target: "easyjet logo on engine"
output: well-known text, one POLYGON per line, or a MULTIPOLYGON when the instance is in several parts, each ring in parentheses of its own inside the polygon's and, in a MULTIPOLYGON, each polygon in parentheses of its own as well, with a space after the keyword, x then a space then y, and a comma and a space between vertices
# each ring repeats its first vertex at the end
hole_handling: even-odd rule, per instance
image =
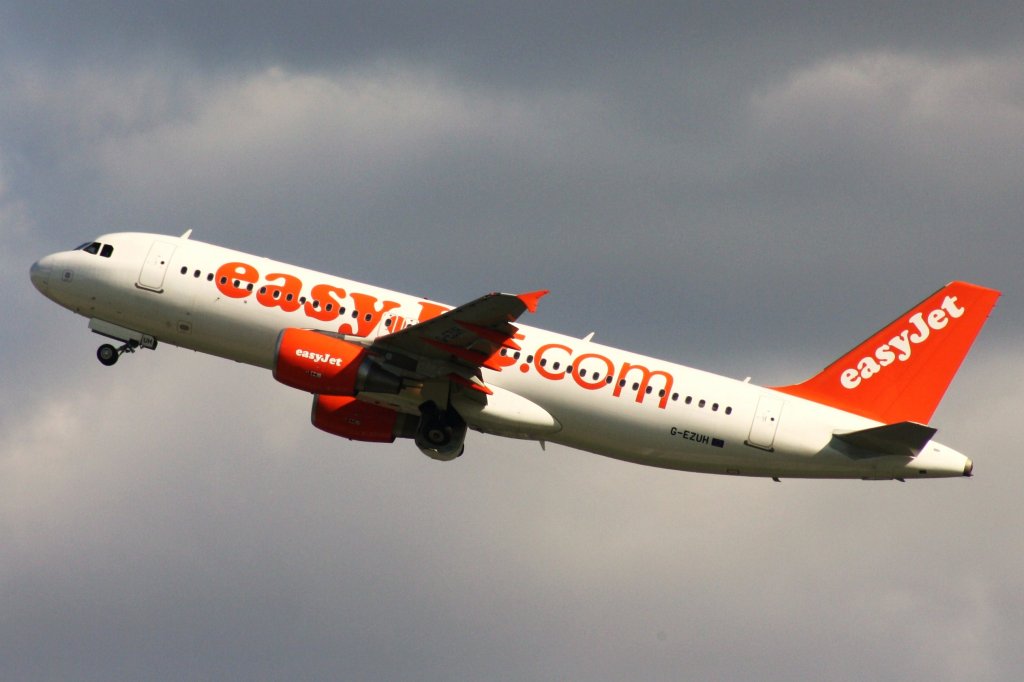
POLYGON ((946 296, 940 306, 928 312, 916 312, 907 319, 908 327, 878 347, 873 354, 864 357, 853 367, 845 369, 840 375, 840 384, 847 389, 855 389, 865 381, 871 379, 887 367, 897 362, 905 362, 912 357, 914 347, 926 342, 934 332, 938 332, 946 328, 951 319, 960 318, 967 309, 958 306, 956 296, 946 296))
POLYGON ((295 354, 296 356, 308 359, 319 364, 325 364, 340 367, 343 363, 343 358, 337 357, 332 357, 331 354, 322 354, 302 349, 296 349, 295 354))

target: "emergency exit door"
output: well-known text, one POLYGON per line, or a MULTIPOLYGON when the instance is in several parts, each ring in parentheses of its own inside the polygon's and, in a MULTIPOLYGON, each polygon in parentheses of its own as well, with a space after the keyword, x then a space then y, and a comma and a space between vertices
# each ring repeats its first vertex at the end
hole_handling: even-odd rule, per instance
POLYGON ((781 412, 783 405, 783 399, 772 396, 761 396, 751 426, 747 442, 751 446, 767 450, 772 450, 781 412))
POLYGON ((138 278, 138 287, 162 293, 164 280, 171 257, 176 247, 175 245, 157 241, 151 247, 138 278))

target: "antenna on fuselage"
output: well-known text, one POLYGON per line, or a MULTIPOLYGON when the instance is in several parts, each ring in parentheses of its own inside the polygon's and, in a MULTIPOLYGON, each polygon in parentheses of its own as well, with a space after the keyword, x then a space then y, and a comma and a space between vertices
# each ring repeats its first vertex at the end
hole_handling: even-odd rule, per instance
POLYGON ((192 232, 192 228, 189 228, 182 236, 181 234, 181 239, 189 239, 190 236, 192 232))

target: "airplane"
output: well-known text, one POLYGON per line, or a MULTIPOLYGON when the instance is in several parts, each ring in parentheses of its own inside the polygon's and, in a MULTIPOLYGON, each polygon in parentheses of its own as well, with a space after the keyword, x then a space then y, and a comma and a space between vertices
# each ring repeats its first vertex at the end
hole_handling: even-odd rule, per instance
POLYGON ((320 430, 355 441, 388 443, 407 438, 433 460, 450 461, 463 454, 467 429, 504 437, 558 444, 632 463, 691 472, 763 477, 893 480, 972 476, 973 460, 933 439, 937 430, 927 424, 998 298, 999 291, 964 282, 950 282, 802 384, 764 387, 611 347, 521 324, 519 317, 536 309, 546 290, 519 294, 491 293, 455 307, 194 240, 190 230, 180 237, 128 232, 103 235, 72 250, 45 256, 31 266, 31 282, 45 297, 88 319, 88 328, 118 344, 104 343, 97 350, 98 361, 110 367, 123 355, 166 343, 271 370, 276 381, 313 395, 311 421, 320 430))

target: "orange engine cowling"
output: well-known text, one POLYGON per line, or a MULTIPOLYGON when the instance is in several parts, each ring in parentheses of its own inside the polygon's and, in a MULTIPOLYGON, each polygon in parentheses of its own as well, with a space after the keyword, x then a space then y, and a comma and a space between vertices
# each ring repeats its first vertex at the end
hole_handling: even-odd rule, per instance
POLYGON ((402 387, 401 378, 382 368, 371 359, 367 350, 361 346, 315 331, 293 328, 289 328, 282 331, 278 336, 273 374, 276 380, 294 388, 313 393, 341 396, 353 396, 362 391, 389 393, 398 393, 402 387))
POLYGON ((418 419, 411 415, 407 415, 384 407, 362 402, 351 396, 339 396, 317 395, 314 399, 312 413, 312 424, 318 428, 332 434, 354 440, 373 442, 392 442, 398 437, 413 437, 418 419))

